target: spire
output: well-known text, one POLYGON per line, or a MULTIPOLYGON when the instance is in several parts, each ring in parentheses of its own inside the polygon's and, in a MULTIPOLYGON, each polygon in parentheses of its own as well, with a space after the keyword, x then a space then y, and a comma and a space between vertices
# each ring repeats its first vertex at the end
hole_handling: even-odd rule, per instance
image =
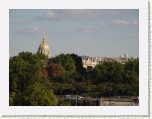
POLYGON ((44 34, 43 37, 43 42, 46 42, 46 38, 44 34))

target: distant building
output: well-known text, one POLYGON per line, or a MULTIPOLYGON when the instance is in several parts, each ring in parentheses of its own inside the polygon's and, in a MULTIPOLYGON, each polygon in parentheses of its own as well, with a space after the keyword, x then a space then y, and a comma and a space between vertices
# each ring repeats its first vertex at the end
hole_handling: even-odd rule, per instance
POLYGON ((119 56, 122 58, 128 58, 129 57, 127 53, 126 54, 119 56))
POLYGON ((139 59, 136 57, 128 57, 128 54, 126 54, 120 57, 112 57, 114 58, 110 57, 95 57, 95 58, 87 56, 81 56, 84 69, 85 68, 92 67, 93 68, 100 63, 107 62, 118 62, 122 64, 124 64, 129 60, 139 59))
POLYGON ((123 56, 126 58, 128 58, 128 54, 127 53, 123 56))
POLYGON ((37 53, 41 53, 44 54, 49 58, 51 58, 51 52, 49 46, 46 42, 46 39, 44 35, 43 38, 42 42, 39 47, 37 53))
POLYGON ((95 58, 87 56, 83 56, 81 57, 82 59, 83 66, 84 68, 93 67, 93 69, 96 65, 102 62, 103 62, 103 58, 99 58, 97 57, 95 58))

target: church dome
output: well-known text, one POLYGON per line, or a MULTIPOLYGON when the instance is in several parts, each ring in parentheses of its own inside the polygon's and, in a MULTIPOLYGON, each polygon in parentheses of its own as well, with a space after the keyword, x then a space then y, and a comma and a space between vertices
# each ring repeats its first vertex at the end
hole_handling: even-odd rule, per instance
POLYGON ((43 40, 39 47, 40 48, 44 49, 49 48, 49 46, 46 42, 45 38, 43 36, 43 40))
POLYGON ((46 43, 46 39, 44 35, 43 38, 42 42, 39 47, 38 49, 38 53, 40 53, 45 54, 49 59, 51 57, 49 45, 46 43))

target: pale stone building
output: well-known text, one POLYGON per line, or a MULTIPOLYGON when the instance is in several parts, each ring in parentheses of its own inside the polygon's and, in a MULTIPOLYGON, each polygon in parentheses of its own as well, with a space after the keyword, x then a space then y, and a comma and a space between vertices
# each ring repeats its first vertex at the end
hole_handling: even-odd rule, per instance
POLYGON ((107 62, 118 62, 122 64, 124 64, 129 60, 139 59, 137 58, 139 57, 128 57, 128 54, 125 54, 124 57, 112 57, 114 58, 110 57, 96 57, 92 58, 94 57, 85 56, 81 56, 84 69, 85 68, 92 67, 93 68, 100 63, 107 62))
POLYGON ((85 68, 92 67, 93 68, 100 63, 104 62, 103 61, 103 59, 98 57, 92 58, 94 57, 85 56, 80 57, 82 58, 83 67, 85 68))
POLYGON ((42 42, 39 47, 37 53, 41 53, 44 54, 49 58, 51 58, 51 52, 49 46, 46 42, 46 39, 44 35, 43 38, 42 42))

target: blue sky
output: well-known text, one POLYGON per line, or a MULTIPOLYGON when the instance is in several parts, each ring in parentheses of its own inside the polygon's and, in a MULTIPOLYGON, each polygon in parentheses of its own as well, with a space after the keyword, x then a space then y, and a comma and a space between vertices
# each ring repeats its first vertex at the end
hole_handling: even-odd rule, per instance
POLYGON ((20 52, 27 51, 31 52, 36 53, 39 46, 42 41, 43 34, 45 34, 47 42, 50 47, 52 55, 54 56, 58 55, 62 53, 74 53, 80 55, 85 55, 95 57, 99 56, 100 57, 118 57, 126 53, 130 56, 139 57, 139 10, 133 9, 127 9, 129 10, 123 9, 98 9, 92 10, 94 9, 87 10, 79 9, 75 10, 65 9, 41 9, 43 10, 35 9, 27 10, 15 9, 11 9, 9 12, 9 48, 10 56, 16 55, 20 52))

